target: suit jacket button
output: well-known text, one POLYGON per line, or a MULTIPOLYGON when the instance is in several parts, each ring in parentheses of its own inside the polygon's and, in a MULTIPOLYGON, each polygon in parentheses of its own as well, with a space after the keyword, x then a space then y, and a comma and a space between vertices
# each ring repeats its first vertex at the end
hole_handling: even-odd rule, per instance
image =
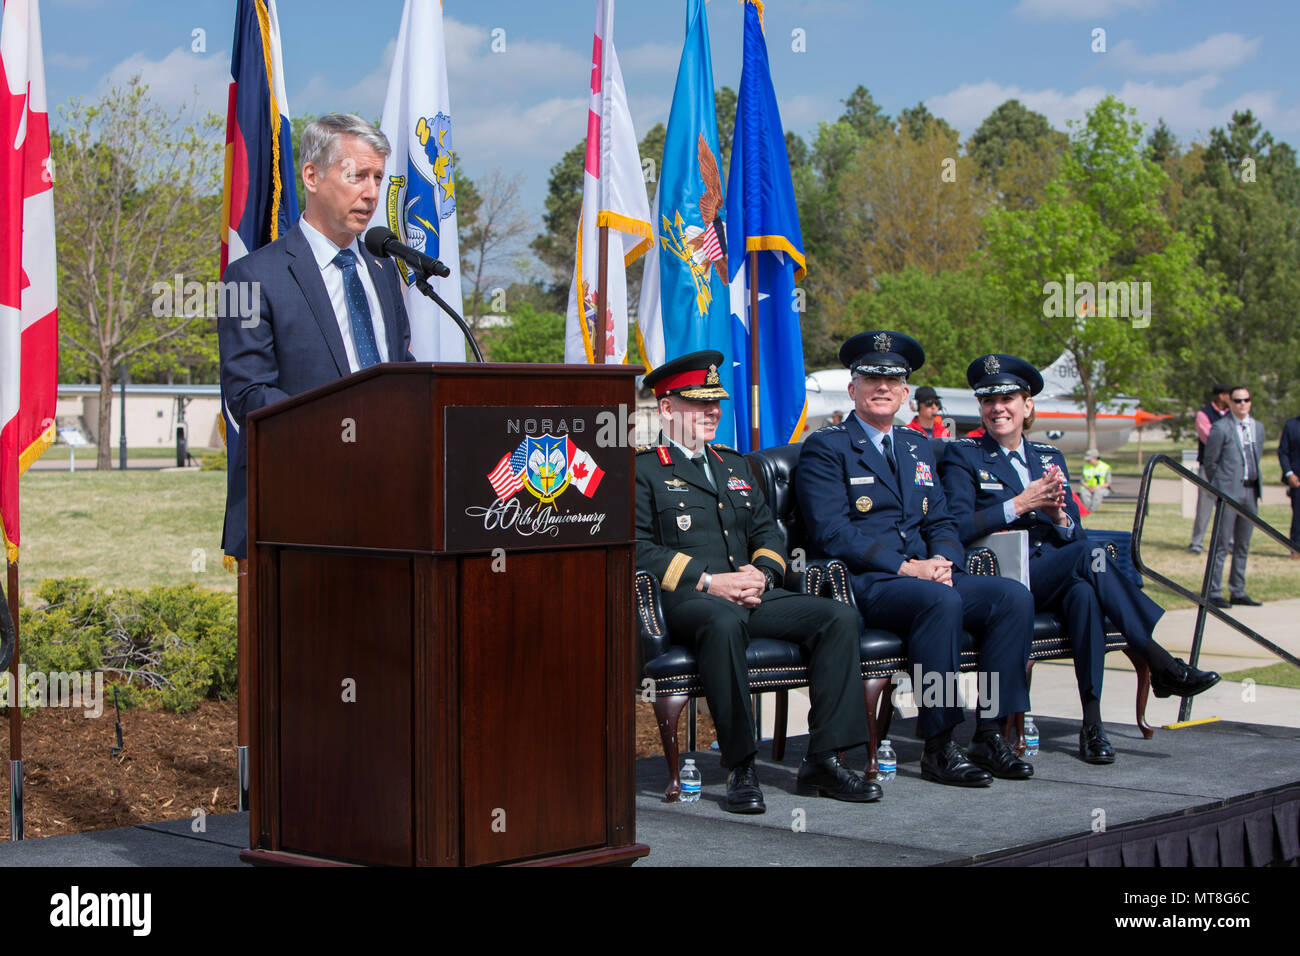
POLYGON ((724 534, 725 536, 729 536, 729 531, 725 529, 724 530, 724 534))
POLYGON ((684 508, 685 506, 684 501, 679 500, 679 507, 684 508))
POLYGON ((724 505, 720 500, 718 504, 719 509, 723 509, 724 505))

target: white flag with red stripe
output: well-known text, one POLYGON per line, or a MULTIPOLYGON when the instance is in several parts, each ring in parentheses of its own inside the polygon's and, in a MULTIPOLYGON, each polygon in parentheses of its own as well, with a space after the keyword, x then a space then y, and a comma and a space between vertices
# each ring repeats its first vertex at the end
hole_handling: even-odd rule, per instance
POLYGON ((5 0, 0 25, 0 66, 6 86, 0 93, 0 529, 7 559, 16 562, 20 543, 18 478, 53 441, 58 369, 57 284, 52 168, 38 0, 5 0))
POLYGON ((593 46, 589 112, 584 169, 583 205, 577 233, 576 259, 567 308, 565 355, 566 363, 594 363, 601 351, 605 362, 621 362, 626 358, 628 321, 625 268, 647 251, 651 243, 650 213, 636 138, 613 40, 614 0, 598 0, 593 46), (598 227, 609 226, 606 284, 606 341, 598 351, 594 340, 598 297, 598 227))

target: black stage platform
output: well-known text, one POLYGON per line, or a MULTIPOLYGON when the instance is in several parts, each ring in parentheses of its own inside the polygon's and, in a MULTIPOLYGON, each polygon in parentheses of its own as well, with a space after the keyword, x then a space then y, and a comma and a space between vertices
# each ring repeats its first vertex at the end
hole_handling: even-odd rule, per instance
MULTIPOLYGON (((1257 865, 1300 860, 1300 729, 1217 722, 1176 730, 1160 730, 1147 742, 1133 725, 1106 725, 1119 759, 1113 766, 1089 766, 1076 759, 1077 722, 1035 717, 1043 738, 1032 781, 997 781, 988 789, 966 790, 933 784, 919 777, 920 742, 912 738, 913 720, 896 721, 891 733, 901 769, 880 803, 859 806, 794 794, 794 783, 807 737, 791 738, 783 764, 770 762, 766 743, 760 751, 759 773, 768 808, 765 816, 741 817, 720 810, 726 780, 714 754, 699 754, 705 796, 695 805, 665 804, 666 769, 660 756, 637 761, 637 838, 652 850, 637 866, 695 866, 1164 865, 1257 865)), ((0 845, 0 866, 241 866, 237 853, 248 841, 245 815, 207 817, 207 833, 192 833, 190 819, 0 845)), ((856 767, 864 760, 861 748, 849 756, 856 767)), ((956 739, 965 743, 969 720, 956 739)))

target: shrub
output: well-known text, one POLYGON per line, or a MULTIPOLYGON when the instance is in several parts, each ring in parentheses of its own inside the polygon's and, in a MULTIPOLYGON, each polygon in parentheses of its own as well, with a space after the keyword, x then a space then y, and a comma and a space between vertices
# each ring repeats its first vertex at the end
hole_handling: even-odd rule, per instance
POLYGON ((44 580, 37 590, 37 606, 20 608, 20 654, 27 671, 64 672, 104 670, 106 682, 118 684, 123 707, 150 706, 180 712, 192 709, 202 697, 227 698, 235 696, 237 668, 237 614, 234 594, 202 590, 191 584, 108 591, 81 577, 44 580))

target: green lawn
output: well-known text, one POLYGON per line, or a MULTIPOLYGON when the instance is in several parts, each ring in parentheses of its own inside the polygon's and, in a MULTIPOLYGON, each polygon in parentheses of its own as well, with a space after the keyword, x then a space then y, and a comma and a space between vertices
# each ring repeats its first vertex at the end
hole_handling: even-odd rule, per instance
MULTIPOLYGON (((161 446, 128 446, 128 459, 175 459, 175 444, 161 446)), ((78 447, 76 455, 78 467, 93 467, 97 457, 97 449, 94 445, 78 447)), ((63 444, 55 444, 46 450, 41 457, 41 461, 52 460, 69 461, 71 447, 63 444)), ((217 450, 191 446, 188 451, 196 460, 204 454, 217 450)), ((120 455, 118 445, 113 445, 110 456, 115 469, 120 455)))
MULTIPOLYGON (((1113 474, 1140 478, 1144 467, 1154 454, 1164 454, 1181 464, 1181 454, 1184 449, 1196 449, 1195 438, 1176 443, 1168 440, 1154 441, 1144 440, 1142 446, 1141 466, 1139 466, 1137 444, 1135 436, 1121 448, 1106 452, 1101 458, 1111 466, 1113 474)), ((1281 485, 1281 470, 1277 455, 1278 438, 1274 435, 1271 441, 1266 438, 1261 455, 1261 472, 1265 485, 1281 485)), ((1084 464, 1082 454, 1066 456, 1071 476, 1081 475, 1084 464)), ((1156 477, 1171 478, 1175 476, 1167 467, 1156 472, 1156 477)))
POLYGON ((1249 678, 1259 684, 1296 688, 1300 688, 1300 669, 1284 661, 1269 666, 1246 669, 1223 674, 1222 679, 1226 681, 1239 682, 1249 678))
MULTIPOLYGON (((1192 521, 1181 517, 1179 504, 1152 504, 1144 525, 1141 550, 1144 562, 1153 569, 1195 592, 1199 592, 1209 554, 1193 555, 1186 550, 1191 536, 1192 521)), ((1248 595, 1262 601, 1300 598, 1300 562, 1290 561, 1284 548, 1257 529, 1252 537, 1246 580, 1248 595)), ((1107 500, 1100 511, 1084 518, 1085 527, 1132 531, 1135 507, 1134 503, 1114 502, 1107 500)), ((1147 580, 1146 592, 1166 609, 1191 606, 1191 602, 1187 601, 1155 582, 1147 580)), ((1286 535, 1290 520, 1290 505, 1264 505, 1259 516, 1286 535)), ((1226 579, 1231 562, 1230 556, 1223 571, 1226 579)))
POLYGON ((225 472, 91 471, 28 471, 21 483, 23 545, 20 554, 20 589, 29 595, 43 578, 81 574, 102 585, 144 587, 154 584, 176 584, 192 581, 206 587, 234 589, 234 576, 223 569, 220 542, 224 510, 225 472))

